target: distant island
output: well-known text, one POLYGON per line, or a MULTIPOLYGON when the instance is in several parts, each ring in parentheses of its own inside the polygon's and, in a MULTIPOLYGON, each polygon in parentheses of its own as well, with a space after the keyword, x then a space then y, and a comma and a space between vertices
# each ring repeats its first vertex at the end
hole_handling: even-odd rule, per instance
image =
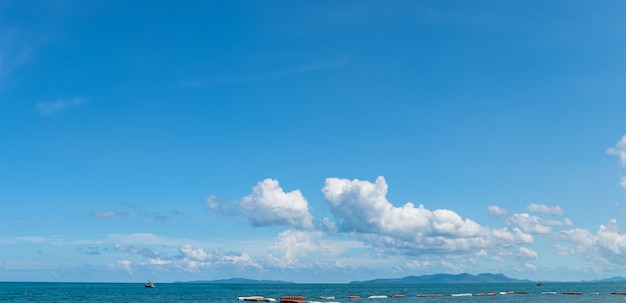
POLYGON ((240 278, 229 278, 231 279, 209 280, 203 280, 183 282, 175 282, 178 283, 197 283, 218 284, 293 284, 293 282, 289 282, 276 280, 259 280, 240 278))
POLYGON ((522 280, 507 277, 503 274, 495 274, 485 273, 474 275, 466 273, 460 274, 439 274, 416 276, 408 276, 403 278, 387 279, 377 279, 365 281, 354 281, 349 284, 415 284, 458 283, 527 283, 532 281, 526 279, 522 280))
POLYGON ((615 276, 617 277, 613 277, 599 280, 594 280, 594 282, 626 282, 626 277, 619 276, 615 276))
MULTIPOLYGON (((362 281, 353 281, 348 284, 436 284, 459 283, 481 283, 485 284, 492 283, 536 283, 527 279, 517 279, 508 277, 503 274, 497 274, 485 273, 474 275, 466 273, 460 274, 438 274, 415 276, 409 276, 401 278, 381 279, 377 279, 362 281)), ((173 283, 195 283, 218 284, 297 284, 292 282, 277 280, 260 280, 241 278, 229 278, 231 279, 207 280, 188 281, 186 282, 177 281, 173 283)), ((626 277, 618 276, 599 280, 587 281, 580 281, 583 282, 626 282, 626 277)))

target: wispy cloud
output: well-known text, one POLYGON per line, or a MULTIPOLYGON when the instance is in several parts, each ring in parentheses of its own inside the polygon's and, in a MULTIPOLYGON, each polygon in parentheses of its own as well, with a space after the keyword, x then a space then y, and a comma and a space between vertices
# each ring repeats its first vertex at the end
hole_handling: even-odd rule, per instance
POLYGON ((30 49, 18 43, 19 38, 21 35, 19 29, 10 27, 8 28, 0 28, 0 88, 3 88, 3 80, 17 67, 22 64, 30 57, 30 49))
MULTIPOLYGON (((622 166, 626 168, 626 134, 622 136, 622 138, 618 142, 615 147, 614 147, 607 149, 606 153, 610 155, 618 156, 620 162, 622 166)), ((620 180, 619 184, 622 188, 626 189, 626 176, 622 176, 620 180)))
POLYGON ((117 216, 121 216, 124 217, 128 216, 128 214, 124 212, 121 212, 113 210, 100 210, 93 213, 92 216, 98 218, 109 218, 117 216))
POLYGON ((542 204, 538 204, 532 203, 527 206, 527 211, 541 214, 562 215, 563 211, 561 207, 557 206, 552 207, 542 204))
POLYGON ((218 83, 243 83, 277 79, 294 75, 342 67, 349 64, 350 60, 345 58, 332 61, 306 64, 291 67, 279 70, 256 74, 235 76, 220 76, 208 78, 200 78, 193 80, 183 82, 182 86, 199 87, 206 86, 206 85, 218 83))
POLYGON ((81 98, 73 98, 71 99, 61 100, 50 102, 44 102, 36 104, 36 109, 38 113, 42 115, 47 116, 53 115, 70 107, 76 107, 84 104, 85 100, 81 98))

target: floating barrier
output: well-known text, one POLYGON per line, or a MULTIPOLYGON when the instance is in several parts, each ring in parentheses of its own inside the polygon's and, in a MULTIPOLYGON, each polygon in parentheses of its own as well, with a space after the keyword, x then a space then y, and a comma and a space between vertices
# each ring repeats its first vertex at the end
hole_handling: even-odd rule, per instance
POLYGON ((280 297, 280 303, 303 303, 307 298, 303 296, 284 296, 280 297))
POLYGON ((442 297, 446 295, 444 294, 418 294, 415 296, 420 297, 442 297))
POLYGON ((395 298, 404 298, 407 296, 403 295, 393 295, 390 297, 395 298))
POLYGON ((254 301, 259 302, 263 301, 264 298, 261 296, 248 296, 246 297, 238 297, 237 300, 244 301, 254 301))
POLYGON ((386 295, 372 295, 367 298, 369 299, 381 299, 388 298, 388 296, 386 295))
POLYGON ((563 294, 572 295, 582 295, 583 293, 584 292, 572 291, 565 291, 567 292, 563 292, 563 294))
POLYGON ((358 299, 361 297, 356 295, 351 295, 347 297, 349 298, 347 299, 358 299))

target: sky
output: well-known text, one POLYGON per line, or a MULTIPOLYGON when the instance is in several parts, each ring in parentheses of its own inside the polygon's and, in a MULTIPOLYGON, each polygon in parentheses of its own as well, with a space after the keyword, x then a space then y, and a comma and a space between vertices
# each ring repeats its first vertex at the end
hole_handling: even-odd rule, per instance
POLYGON ((137 282, 167 282, 241 278, 309 283, 334 283, 444 273, 502 273, 510 277, 540 281, 578 281, 626 276, 626 75, 626 3, 622 1, 533 0, 393 1, 154 1, 0 0, 0 281, 137 282))

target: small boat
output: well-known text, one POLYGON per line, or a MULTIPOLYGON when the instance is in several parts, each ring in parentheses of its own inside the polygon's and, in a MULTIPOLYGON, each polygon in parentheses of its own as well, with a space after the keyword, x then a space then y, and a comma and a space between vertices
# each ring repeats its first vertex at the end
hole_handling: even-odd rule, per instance
POLYGON ((388 298, 388 296, 386 295, 372 295, 367 298, 369 299, 381 299, 388 298))
POLYGON ((153 281, 149 281, 147 282, 143 285, 147 288, 154 288, 155 286, 154 282, 153 281))
POLYGON ((545 284, 542 282, 538 282, 540 283, 536 283, 536 286, 542 286, 545 284))

